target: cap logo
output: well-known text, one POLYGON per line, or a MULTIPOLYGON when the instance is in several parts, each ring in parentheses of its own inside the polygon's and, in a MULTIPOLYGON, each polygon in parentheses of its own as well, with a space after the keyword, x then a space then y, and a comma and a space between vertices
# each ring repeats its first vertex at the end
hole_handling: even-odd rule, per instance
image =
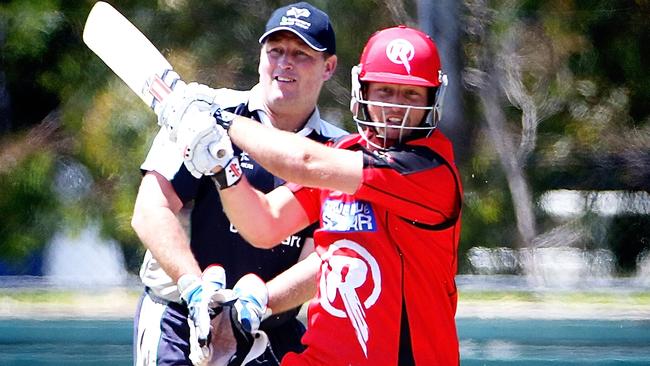
POLYGON ((309 17, 311 13, 308 9, 299 8, 293 7, 292 7, 287 11, 286 16, 291 16, 296 18, 303 17, 309 17))
POLYGON ((291 7, 286 13, 286 16, 283 16, 281 20, 280 25, 285 26, 296 26, 305 29, 309 29, 311 25, 309 22, 299 19, 300 17, 304 17, 308 18, 311 14, 309 10, 304 8, 291 7))
POLYGON ((390 61, 396 64, 403 64, 408 74, 410 74, 411 67, 409 62, 413 59, 415 52, 414 46, 408 41, 403 39, 394 39, 387 45, 386 50, 386 55, 390 61))

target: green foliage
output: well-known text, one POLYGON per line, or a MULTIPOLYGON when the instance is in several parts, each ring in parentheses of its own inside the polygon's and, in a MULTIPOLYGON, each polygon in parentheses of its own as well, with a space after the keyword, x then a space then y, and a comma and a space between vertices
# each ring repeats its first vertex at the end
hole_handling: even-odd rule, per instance
MULTIPOLYGON (((492 164, 487 170, 482 172, 478 169, 472 169, 472 175, 463 177, 463 182, 466 187, 463 206, 461 241, 459 249, 459 256, 460 260, 459 267, 464 274, 469 271, 465 260, 467 251, 471 248, 476 246, 491 247, 508 247, 513 246, 514 228, 513 229, 514 217, 510 197, 505 189, 507 183, 498 170, 496 164, 492 164)), ((471 160, 478 160, 477 155, 471 160)))
POLYGON ((24 0, 26 1, 13 1, 3 7, 1 11, 3 18, 8 19, 7 24, 9 31, 5 41, 5 47, 6 56, 9 61, 15 61, 36 60, 49 50, 49 44, 53 36, 60 28, 64 20, 64 16, 59 10, 58 1, 24 0))
MULTIPOLYGON (((2 206, 15 213, 2 220, 3 245, 13 249, 0 252, 1 258, 17 258, 43 246, 54 231, 53 221, 37 230, 36 225, 53 216, 68 227, 80 229, 91 222, 101 221, 102 234, 116 239, 123 244, 131 270, 135 270, 141 258, 142 247, 130 226, 131 214, 140 179, 139 167, 158 128, 153 115, 132 93, 81 41, 83 23, 94 1, 74 2, 13 0, 0 5, 0 36, 2 55, 2 71, 6 73, 11 105, 13 129, 19 131, 35 125, 53 108, 60 109, 58 141, 52 141, 55 148, 41 152, 41 160, 49 159, 49 178, 39 174, 31 190, 17 190, 25 185, 14 177, 0 180, 0 188, 5 192, 2 206), (52 178, 63 168, 53 162, 60 160, 79 163, 88 170, 90 190, 72 199, 65 199, 53 193, 52 178)), ((134 1, 114 3, 115 7, 140 28, 165 55, 186 80, 198 80, 214 87, 249 88, 257 82, 258 39, 272 10, 287 2, 229 1, 206 2, 193 0, 161 1, 134 1)), ((339 69, 324 92, 321 103, 325 115, 341 117, 340 124, 351 126, 347 110, 350 66, 357 62, 360 49, 369 35, 381 25, 391 25, 388 11, 372 1, 335 3, 317 0, 314 4, 329 12, 339 35, 338 45, 339 69), (359 13, 368 18, 368 24, 362 30, 354 19, 359 13)), ((16 163, 16 170, 31 172, 35 169, 31 159, 23 156, 16 163)))
POLYGON ((47 152, 32 153, 26 157, 19 168, 0 174, 0 184, 2 188, 0 196, 0 211, 2 215, 0 222, 0 257, 18 263, 23 260, 33 252, 41 249, 46 241, 52 234, 59 221, 59 217, 56 215, 57 203, 51 188, 53 166, 52 155, 47 152))
MULTIPOLYGON (((94 1, 14 0, 0 3, 0 96, 10 103, 11 132, 0 141, 0 246, 0 258, 17 260, 42 247, 61 224, 80 228, 93 221, 101 222, 102 234, 122 242, 131 270, 136 270, 143 249, 129 224, 140 177, 139 169, 157 129, 154 116, 81 41, 84 21, 94 1), (73 199, 62 199, 51 183, 61 170, 61 160, 79 163, 89 172, 89 190, 73 199), (54 110, 58 110, 57 131, 41 150, 31 145, 24 132, 35 128, 54 110)), ((523 166, 535 198, 551 188, 612 189, 648 189, 649 176, 633 172, 635 167, 647 168, 650 112, 649 28, 650 6, 647 1, 520 0, 487 2, 491 7, 480 20, 494 44, 476 44, 468 19, 461 15, 463 66, 481 68, 475 61, 488 46, 496 46, 511 29, 520 30, 527 40, 520 51, 528 59, 522 84, 529 90, 540 90, 561 101, 561 108, 540 125, 537 144, 523 166)), ((214 87, 249 88, 257 82, 258 38, 272 9, 289 1, 125 0, 111 3, 137 25, 164 54, 186 80, 204 82, 214 87)), ((460 258, 472 246, 509 246, 516 242, 516 222, 506 177, 485 131, 477 99, 471 90, 465 90, 467 124, 477 126, 468 157, 460 167, 466 192, 460 258)), ((338 70, 326 85, 320 101, 324 115, 352 131, 353 125, 348 109, 351 66, 357 63, 363 44, 376 29, 416 20, 414 1, 398 2, 369 0, 349 1, 315 0, 311 2, 329 12, 337 34, 338 70), (396 15, 393 8, 402 6, 406 14, 396 15)), ((521 110, 511 107, 505 110, 511 133, 520 127, 521 110)), ((536 211, 538 222, 546 224, 548 218, 536 211)), ((482 2, 466 1, 466 6, 482 2)), ((500 62, 496 55, 490 62, 500 62)))
MULTIPOLYGON (((646 173, 650 160, 647 146, 650 141, 649 88, 648 68, 644 66, 650 55, 647 46, 650 28, 647 18, 650 13, 650 5, 645 1, 548 1, 526 0, 513 2, 491 1, 478 18, 468 18, 464 46, 467 65, 480 70, 490 70, 492 77, 499 79, 501 45, 512 39, 512 29, 518 29, 514 37, 524 41, 513 48, 522 64, 522 84, 525 90, 534 92, 536 86, 541 85, 546 97, 532 102, 556 99, 558 108, 538 125, 534 151, 521 162, 535 201, 549 189, 612 190, 649 190, 650 175, 646 173), (477 42, 478 35, 484 30, 488 41, 477 42)), ((516 221, 510 208, 512 204, 505 179, 495 179, 501 170, 491 138, 478 137, 474 140, 475 144, 470 164, 459 169, 465 173, 466 202, 461 250, 478 244, 489 247, 515 246, 516 221)), ((649 248, 647 232, 637 229, 623 240, 619 231, 642 225, 643 217, 603 219, 591 214, 578 218, 585 227, 606 229, 611 231, 601 243, 602 234, 588 236, 588 247, 597 248, 605 245, 614 251, 619 270, 629 273, 634 269, 636 257, 640 252, 649 248)), ((514 136, 515 147, 521 140, 522 110, 513 107, 511 93, 505 98, 507 86, 502 85, 491 92, 500 95, 508 125, 503 129, 506 136, 514 136)), ((559 223, 537 208, 535 220, 541 231, 551 229, 559 223)), ((466 1, 473 15, 485 2, 466 1)), ((470 94, 470 112, 478 105, 470 94)))

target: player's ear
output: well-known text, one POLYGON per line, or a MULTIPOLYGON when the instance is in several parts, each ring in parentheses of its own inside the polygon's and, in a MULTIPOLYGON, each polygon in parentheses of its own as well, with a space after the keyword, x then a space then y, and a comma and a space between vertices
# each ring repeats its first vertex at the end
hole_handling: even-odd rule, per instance
POLYGON ((323 80, 327 81, 328 80, 333 76, 336 69, 337 63, 337 56, 335 55, 329 55, 325 60, 325 67, 323 75, 323 80))

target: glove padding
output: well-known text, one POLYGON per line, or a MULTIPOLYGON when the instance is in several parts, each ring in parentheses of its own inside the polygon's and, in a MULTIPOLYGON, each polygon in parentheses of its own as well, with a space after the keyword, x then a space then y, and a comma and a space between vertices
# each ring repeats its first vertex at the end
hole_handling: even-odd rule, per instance
POLYGON ((251 333, 259 329, 260 324, 266 314, 268 299, 268 291, 264 282, 256 275, 249 273, 241 278, 233 287, 233 291, 238 300, 234 304, 233 309, 236 313, 236 319, 241 325, 246 332, 251 333))
POLYGON ((265 332, 258 329, 267 310, 268 292, 265 283, 257 276, 253 274, 247 274, 240 279, 233 287, 233 292, 237 298, 230 310, 230 317, 233 335, 237 342, 236 351, 229 361, 228 366, 237 366, 244 365, 263 354, 268 350, 266 360, 273 361, 280 364, 270 348, 268 337, 265 332))
MULTIPOLYGON (((263 355, 266 364, 279 365, 279 361, 271 349, 268 337, 264 331, 256 330, 251 333, 244 329, 238 317, 239 312, 235 308, 234 304, 238 301, 234 290, 222 289, 213 294, 210 307, 216 310, 217 315, 211 322, 212 326, 210 348, 211 353, 201 353, 201 349, 190 354, 190 359, 196 366, 198 361, 202 361, 200 365, 219 366, 236 366, 245 365, 263 355), (201 357, 193 357, 193 353, 201 357)), ((255 277, 256 289, 263 283, 253 275, 247 275, 255 277)), ((246 285, 248 278, 236 286, 241 287, 242 283, 246 285)))
POLYGON ((238 313, 233 305, 230 310, 230 320, 232 329, 232 333, 236 341, 236 349, 226 366, 237 366, 246 365, 251 361, 265 354, 266 364, 270 364, 273 360, 277 366, 280 363, 270 346, 268 335, 263 330, 256 330, 251 333, 244 329, 238 319, 238 313))
POLYGON ((154 111, 158 117, 158 124, 163 127, 167 128, 169 132, 169 138, 172 142, 176 142, 178 128, 182 121, 190 106, 197 108, 202 111, 209 111, 212 107, 216 94, 216 90, 204 85, 193 82, 188 84, 178 80, 174 86, 173 91, 160 103, 154 107, 154 111))
MULTIPOLYGON (((197 331, 196 327, 194 327, 192 322, 188 318, 188 322, 190 330, 190 336, 189 341, 190 351, 189 358, 193 366, 206 366, 210 365, 212 357, 213 357, 214 349, 213 345, 210 343, 202 345, 198 338, 197 331)), ((211 339, 213 338, 211 335, 207 338, 211 339)))
POLYGON ((202 110, 200 106, 195 102, 189 106, 184 115, 183 119, 177 127, 177 143, 182 150, 183 157, 185 166, 194 177, 199 178, 204 175, 214 175, 213 169, 217 167, 225 167, 233 157, 233 148, 229 137, 223 127, 217 125, 214 118, 209 110, 202 110))
POLYGON ((265 361, 264 364, 272 364, 279 365, 279 361, 273 352, 270 345, 268 337, 264 331, 258 330, 253 333, 249 333, 242 329, 241 325, 236 318, 236 312, 231 305, 223 304, 223 311, 212 320, 213 330, 212 332, 211 343, 212 354, 210 360, 206 363, 210 366, 234 366, 247 365, 251 361, 257 359, 262 356, 265 361))
POLYGON ((210 359, 212 351, 210 345, 210 340, 211 320, 216 314, 213 308, 213 295, 225 287, 226 280, 224 268, 215 264, 206 269, 200 278, 192 275, 185 275, 180 278, 178 282, 181 293, 181 298, 188 307, 188 322, 190 329, 190 358, 194 365, 201 365, 206 363, 210 359))

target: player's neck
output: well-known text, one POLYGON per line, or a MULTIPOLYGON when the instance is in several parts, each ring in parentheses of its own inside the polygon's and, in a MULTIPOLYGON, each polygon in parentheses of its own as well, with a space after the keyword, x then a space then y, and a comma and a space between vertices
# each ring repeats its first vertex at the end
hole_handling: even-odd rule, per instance
POLYGON ((297 109, 284 111, 278 113, 270 110, 267 113, 274 127, 282 130, 292 132, 296 132, 302 129, 313 112, 314 108, 313 106, 310 110, 301 110, 297 109))

